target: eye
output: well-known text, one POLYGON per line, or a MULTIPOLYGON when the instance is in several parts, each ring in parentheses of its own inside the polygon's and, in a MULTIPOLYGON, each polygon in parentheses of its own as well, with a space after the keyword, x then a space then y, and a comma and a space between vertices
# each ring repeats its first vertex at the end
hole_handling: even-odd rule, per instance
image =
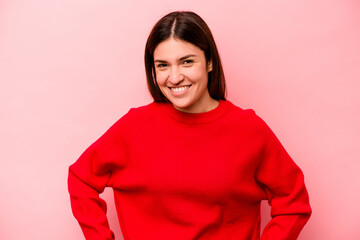
POLYGON ((183 61, 183 65, 191 65, 194 61, 190 59, 185 60, 183 61))
POLYGON ((160 68, 164 68, 168 66, 166 63, 160 63, 156 65, 156 67, 162 69, 160 68))

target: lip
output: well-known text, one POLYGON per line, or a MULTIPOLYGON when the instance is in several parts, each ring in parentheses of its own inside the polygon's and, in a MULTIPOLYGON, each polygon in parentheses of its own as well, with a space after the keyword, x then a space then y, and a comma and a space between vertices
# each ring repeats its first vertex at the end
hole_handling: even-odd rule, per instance
POLYGON ((186 94, 192 86, 192 84, 188 85, 185 85, 173 87, 168 87, 170 91, 173 96, 181 96, 186 94), (173 90, 173 88, 185 88, 184 90, 178 91, 173 90))

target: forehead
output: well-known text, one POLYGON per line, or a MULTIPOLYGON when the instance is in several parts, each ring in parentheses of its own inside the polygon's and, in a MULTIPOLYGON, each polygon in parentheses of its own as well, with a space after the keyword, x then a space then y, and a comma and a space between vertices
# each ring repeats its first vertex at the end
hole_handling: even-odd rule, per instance
POLYGON ((170 59, 178 59, 186 55, 190 54, 195 55, 200 57, 204 56, 205 58, 203 51, 198 47, 188 42, 182 40, 171 38, 169 38, 160 43, 155 49, 154 52, 154 60, 159 59, 163 60, 170 59))

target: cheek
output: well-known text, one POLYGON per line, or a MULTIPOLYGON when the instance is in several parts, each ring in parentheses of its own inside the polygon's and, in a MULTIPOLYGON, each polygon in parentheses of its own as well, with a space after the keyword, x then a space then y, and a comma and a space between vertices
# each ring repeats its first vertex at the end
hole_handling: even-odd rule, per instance
POLYGON ((199 68, 195 69, 196 68, 192 69, 186 75, 194 82, 207 84, 208 75, 207 71, 204 70, 204 68, 199 68))
POLYGON ((166 80, 166 75, 164 71, 157 71, 156 74, 156 81, 158 85, 162 85, 165 84, 166 80))

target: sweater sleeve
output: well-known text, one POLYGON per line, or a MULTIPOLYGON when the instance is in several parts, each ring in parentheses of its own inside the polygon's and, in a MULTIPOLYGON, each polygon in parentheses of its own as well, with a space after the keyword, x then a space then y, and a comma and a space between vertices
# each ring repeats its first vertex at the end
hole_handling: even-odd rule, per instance
POLYGON ((262 140, 262 154, 256 174, 256 179, 263 188, 266 193, 271 210, 271 220, 265 227, 260 240, 290 240, 297 239, 300 232, 308 220, 312 212, 309 202, 309 197, 304 182, 304 176, 300 168, 294 162, 271 130, 262 119, 256 116, 256 120, 260 129, 261 134, 259 136, 262 140))
POLYGON ((124 126, 125 116, 116 123, 103 135, 89 147, 85 151, 74 164, 69 167, 68 184, 68 189, 70 196, 71 206, 73 214, 79 223, 84 235, 87 240, 111 240, 115 238, 114 233, 110 230, 106 214, 106 202, 98 196, 102 193, 107 186, 111 186, 112 176, 121 169, 122 165, 126 158, 126 144, 123 136, 126 128, 124 126))

